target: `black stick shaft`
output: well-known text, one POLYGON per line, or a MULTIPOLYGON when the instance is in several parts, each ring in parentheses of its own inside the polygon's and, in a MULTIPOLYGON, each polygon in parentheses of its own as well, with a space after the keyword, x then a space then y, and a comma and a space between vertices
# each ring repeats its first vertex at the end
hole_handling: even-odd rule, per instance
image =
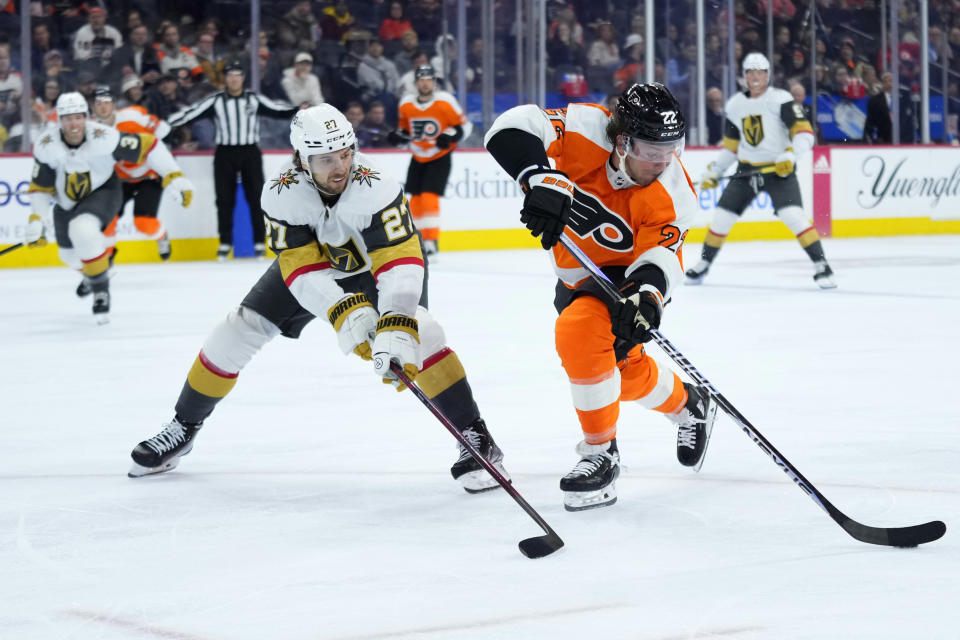
POLYGON ((391 362, 390 369, 393 374, 414 393, 417 397, 470 454, 541 528, 549 537, 559 543, 558 547, 564 545, 556 533, 548 524, 519 493, 507 479, 464 437, 453 423, 445 414, 405 373, 403 369, 395 362, 391 362))
POLYGON ((0 256, 1 256, 16 250, 24 246, 24 242, 22 242, 12 245, 0 250, 0 256))

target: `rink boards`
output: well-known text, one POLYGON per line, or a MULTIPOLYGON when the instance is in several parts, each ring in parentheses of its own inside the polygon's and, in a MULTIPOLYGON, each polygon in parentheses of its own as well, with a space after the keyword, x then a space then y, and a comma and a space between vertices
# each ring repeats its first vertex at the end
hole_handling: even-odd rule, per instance
MULTIPOLYGON (((823 146, 799 161, 797 171, 806 208, 823 236, 850 237, 960 233, 960 150, 954 147, 823 146)), ((453 156, 451 176, 441 204, 443 251, 539 247, 518 221, 523 198, 518 187, 483 150, 458 150, 453 156)), ((217 242, 212 152, 177 154, 181 166, 196 188, 192 205, 186 211, 165 197, 159 213, 172 238, 175 260, 213 259, 217 242)), ((26 190, 33 165, 29 154, 0 155, 0 248, 22 241, 29 208, 29 197, 12 193, 26 190)), ((768 195, 760 193, 730 234, 729 240, 765 240, 793 238, 788 229, 775 218, 768 195)), ((117 228, 123 262, 158 262, 155 243, 143 240, 126 214, 117 228)), ((0 267, 60 265, 55 245, 41 249, 18 250, 0 258, 0 267)), ((686 240, 700 243, 724 184, 717 188, 699 192, 700 217, 686 240)), ((400 181, 404 180, 411 155, 405 152, 370 152, 374 164, 400 181)), ((696 181, 716 154, 716 149, 689 148, 682 157, 691 179, 696 181)), ((264 153, 264 171, 268 181, 290 157, 285 151, 264 153)), ((51 219, 47 220, 47 230, 52 230, 51 219)))

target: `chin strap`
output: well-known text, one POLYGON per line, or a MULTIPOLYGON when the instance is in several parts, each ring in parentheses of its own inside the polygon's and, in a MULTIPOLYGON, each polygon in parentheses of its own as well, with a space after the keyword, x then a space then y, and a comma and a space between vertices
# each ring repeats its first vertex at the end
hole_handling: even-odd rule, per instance
POLYGON ((612 163, 608 163, 608 176, 613 187, 618 190, 629 188, 638 184, 632 180, 625 170, 626 153, 621 150, 621 146, 619 140, 615 146, 614 152, 619 160, 619 168, 613 168, 612 163))

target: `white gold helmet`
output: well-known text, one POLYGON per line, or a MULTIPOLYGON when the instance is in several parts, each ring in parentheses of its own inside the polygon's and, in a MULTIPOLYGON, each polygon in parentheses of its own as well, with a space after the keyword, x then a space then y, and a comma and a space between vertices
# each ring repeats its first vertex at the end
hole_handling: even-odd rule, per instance
POLYGON ((770 64, 767 58, 762 53, 756 52, 752 52, 744 57, 742 65, 742 70, 744 74, 749 70, 761 70, 769 72, 770 68, 770 64))
POLYGON ((62 116, 81 113, 85 115, 89 115, 89 108, 86 100, 82 94, 78 92, 67 92, 60 95, 57 100, 55 107, 58 121, 62 116))
POLYGON ((356 134, 351 124, 341 112, 330 104, 324 103, 299 111, 293 118, 290 129, 290 144, 298 153, 302 168, 309 172, 309 156, 329 153, 356 146, 356 134))

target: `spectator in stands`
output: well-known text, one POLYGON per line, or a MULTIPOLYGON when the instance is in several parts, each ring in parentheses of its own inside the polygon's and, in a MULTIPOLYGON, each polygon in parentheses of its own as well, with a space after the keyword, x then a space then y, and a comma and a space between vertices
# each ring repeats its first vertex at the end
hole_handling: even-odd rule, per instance
POLYGON ((395 109, 397 102, 397 93, 399 89, 399 76, 393 62, 383 57, 383 44, 378 40, 371 40, 368 46, 368 50, 358 68, 358 79, 361 90, 361 97, 363 101, 368 102, 375 99, 382 101, 391 109, 395 109))
POLYGON ((149 33, 147 27, 141 24, 131 30, 129 36, 129 42, 116 51, 113 56, 111 65, 115 79, 132 72, 141 78, 144 83, 153 84, 160 77, 160 64, 156 50, 149 43, 149 33))
POLYGON ((75 90, 83 95, 87 99, 88 103, 92 105, 97 84, 97 75, 92 71, 85 69, 78 72, 75 90))
POLYGON ((76 83, 76 79, 74 71, 70 68, 64 66, 62 56, 59 50, 54 49, 47 52, 43 60, 44 69, 43 76, 44 80, 51 79, 56 79, 64 90, 73 90, 76 83))
POLYGON ((784 65, 784 75, 788 78, 802 77, 808 74, 808 68, 804 51, 801 47, 793 48, 785 58, 784 65))
POLYGON ((614 72, 614 86, 621 92, 631 85, 635 82, 641 82, 644 74, 643 51, 643 38, 638 34, 630 34, 624 45, 625 59, 621 67, 614 72))
POLYGON ((122 97, 118 102, 117 109, 131 106, 142 106, 145 101, 145 97, 143 89, 143 84, 140 78, 132 73, 123 78, 121 89, 122 97))
MULTIPOLYGON (((467 61, 465 73, 466 89, 469 92, 481 92, 483 79, 483 64, 484 38, 474 38, 471 42, 470 46, 467 52, 467 61)), ((457 86, 458 82, 456 74, 458 69, 454 68, 451 77, 451 86, 457 86)), ((496 78, 498 68, 495 66, 494 73, 496 78)))
POLYGON ((402 2, 395 0, 390 3, 388 16, 381 22, 378 33, 381 41, 385 43, 394 40, 402 38, 403 34, 414 28, 411 23, 404 15, 404 7, 402 2))
POLYGON ((161 119, 166 120, 171 115, 186 106, 186 101, 181 97, 177 77, 170 74, 163 74, 157 81, 154 86, 145 93, 143 106, 149 111, 161 119))
POLYGON ((365 116, 362 104, 356 101, 350 101, 347 105, 343 113, 346 118, 351 124, 356 132, 359 128, 365 118, 365 116))
POLYGON ((551 37, 547 39, 546 48, 548 66, 554 68, 564 66, 583 66, 586 60, 583 48, 574 41, 569 26, 565 23, 561 23, 551 37))
POLYGON ((782 25, 777 28, 774 40, 774 50, 785 51, 791 48, 792 37, 791 32, 789 27, 785 25, 782 25))
POLYGON ((334 4, 323 9, 319 24, 322 38, 326 40, 344 41, 346 35, 354 26, 355 20, 349 9, 348 3, 344 0, 337 0, 334 4))
POLYGON ((442 9, 439 0, 416 0, 416 3, 408 10, 408 17, 412 25, 415 25, 416 30, 421 40, 426 43, 434 41, 442 34, 442 9))
POLYGON ((62 87, 57 79, 52 78, 46 80, 43 85, 42 91, 42 95, 37 97, 34 105, 34 109, 40 112, 42 118, 46 121, 56 121, 56 114, 55 107, 57 99, 62 92, 62 87))
POLYGON ((448 35, 438 37, 435 44, 436 55, 431 58, 429 63, 434 69, 436 74, 441 77, 447 82, 450 80, 452 70, 456 67, 457 61, 457 42, 453 35, 447 34, 448 35))
POLYGON ((282 73, 271 60, 271 53, 267 50, 261 47, 258 57, 260 84, 260 93, 269 98, 280 101, 286 101, 286 94, 281 82, 282 73))
POLYGON ((285 14, 280 18, 276 25, 276 37, 280 47, 286 49, 294 51, 312 51, 320 26, 318 21, 311 11, 311 4, 309 0, 300 0, 285 14))
POLYGON ((161 73, 174 75, 178 80, 186 76, 196 77, 203 74, 203 70, 193 51, 189 48, 180 44, 179 28, 173 24, 166 24, 160 33, 162 42, 156 49, 161 73))
POLYGON ((49 26, 45 22, 35 23, 32 27, 31 54, 31 64, 32 72, 35 78, 42 78, 43 60, 44 56, 53 48, 49 26))
POLYGON ((128 38, 134 29, 140 26, 145 26, 142 14, 139 10, 133 9, 126 13, 126 26, 125 31, 128 36, 128 38))
POLYGON ((20 120, 20 98, 23 94, 24 89, 21 74, 11 69, 11 47, 7 42, 0 46, 0 121, 7 129, 20 120))
POLYGON ((88 10, 88 22, 76 32, 73 42, 73 55, 75 61, 94 61, 102 66, 108 63, 113 51, 123 46, 123 38, 119 31, 111 25, 106 24, 107 15, 105 9, 95 6, 88 10))
MULTIPOLYGON (((880 144, 892 144, 893 140, 892 109, 893 74, 888 71, 881 74, 881 81, 883 85, 883 91, 870 98, 867 103, 867 114, 864 126, 864 142, 880 144)), ((901 89, 899 100, 899 107, 900 143, 909 144, 914 142, 916 131, 916 110, 909 91, 901 89)))
MULTIPOLYGON (((586 56, 587 62, 591 67, 602 67, 612 72, 621 65, 620 52, 615 41, 616 35, 613 25, 608 21, 602 21, 596 25, 596 37, 590 46, 586 56)), ((636 37, 642 44, 643 38, 638 34, 632 34, 627 38, 627 42, 636 43, 636 37)), ((572 41, 572 34, 569 30, 569 26, 565 24, 567 33, 567 42, 572 41)), ((548 41, 548 54, 549 52, 549 39, 548 41)))
POLYGON ((868 96, 874 96, 883 91, 883 84, 877 76, 875 67, 868 64, 861 65, 861 78, 868 96))
POLYGON ((724 121, 725 123, 723 92, 717 87, 710 87, 706 92, 705 96, 706 100, 706 109, 707 141, 710 146, 719 145, 722 141, 724 130, 724 121))
POLYGON ((225 87, 224 77, 227 60, 225 56, 218 52, 215 43, 215 36, 208 32, 201 32, 198 36, 194 52, 203 71, 203 76, 210 85, 218 90, 225 87))
POLYGON ((324 98, 318 76, 312 73, 313 59, 311 53, 301 52, 295 56, 293 67, 285 69, 281 83, 288 101, 292 104, 305 108, 318 105, 324 102, 324 98))
POLYGON ((557 29, 559 24, 566 23, 570 28, 572 39, 582 47, 584 42, 583 29, 577 19, 573 6, 569 4, 562 7, 557 11, 555 19, 550 25, 548 31, 548 38, 552 36, 557 29))
POLYGON ((392 147, 387 138, 392 128, 386 122, 386 110, 382 102, 375 100, 370 103, 367 114, 360 124, 355 127, 358 143, 361 148, 383 148, 392 147))
POLYGON ((215 50, 217 50, 224 44, 221 39, 221 32, 220 23, 214 18, 208 18, 200 22, 197 31, 197 36, 205 35, 209 35, 213 37, 215 50))
POLYGON ((398 72, 401 76, 414 69, 413 59, 420 51, 418 34, 412 28, 403 33, 400 39, 401 48, 392 59, 398 72))
POLYGON ((856 59, 856 52, 854 39, 849 36, 842 38, 839 50, 839 64, 845 67, 851 77, 860 75, 860 67, 863 63, 856 59))

